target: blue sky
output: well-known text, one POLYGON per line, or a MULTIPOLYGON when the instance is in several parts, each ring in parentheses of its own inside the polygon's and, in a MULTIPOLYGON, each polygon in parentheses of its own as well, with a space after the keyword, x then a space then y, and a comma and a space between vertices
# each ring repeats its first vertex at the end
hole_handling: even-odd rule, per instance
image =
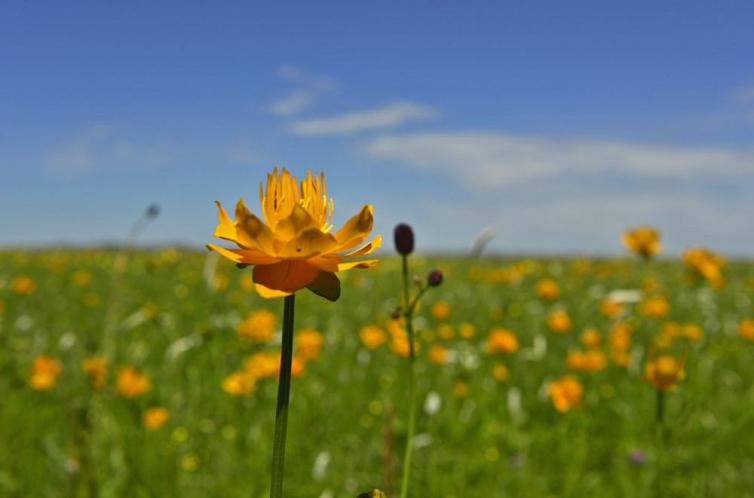
POLYGON ((274 2, 24 2, 4 1, 0 32, 0 244, 90 243, 121 238, 148 203, 158 202, 164 211, 143 239, 148 242, 207 243, 215 222, 214 198, 232 205, 240 195, 255 203, 258 183, 273 165, 283 165, 300 174, 308 167, 326 172, 340 222, 366 202, 375 204, 378 229, 387 234, 399 220, 414 223, 420 249, 464 249, 485 226, 498 230, 492 248, 502 251, 561 251, 620 252, 619 233, 626 227, 649 223, 660 227, 670 254, 699 243, 732 254, 754 255, 754 34, 754 5, 750 2, 456 2, 301 2, 297 5, 274 2))

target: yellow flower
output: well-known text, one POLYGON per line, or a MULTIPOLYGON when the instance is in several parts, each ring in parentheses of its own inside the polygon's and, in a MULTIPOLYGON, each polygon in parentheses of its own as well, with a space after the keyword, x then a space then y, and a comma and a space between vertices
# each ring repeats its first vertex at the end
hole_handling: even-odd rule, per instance
POLYGON ((106 363, 103 357, 96 356, 85 358, 82 362, 82 370, 86 373, 93 388, 97 390, 101 390, 104 387, 106 378, 106 363))
POLYGON ((724 278, 721 271, 726 263, 723 257, 706 248, 692 248, 685 251, 683 255, 683 261, 687 268, 692 274, 697 275, 707 280, 712 287, 719 288, 724 284, 724 278))
POLYGON ((466 339, 470 339, 474 337, 476 332, 476 328, 473 324, 466 322, 462 322, 459 327, 459 333, 462 338, 466 339))
POLYGON ((429 361, 435 364, 443 364, 447 362, 448 350, 444 347, 440 345, 434 345, 428 349, 428 355, 429 361))
POLYGON ((378 234, 372 241, 363 245, 373 227, 373 207, 367 204, 339 230, 333 234, 330 222, 334 202, 327 196, 324 174, 313 176, 311 172, 300 182, 285 169, 280 172, 276 169, 268 175, 266 189, 260 182, 260 204, 264 221, 249 211, 242 199, 237 203, 233 222, 218 201, 219 221, 214 233, 216 237, 236 243, 240 247, 235 250, 209 243, 208 248, 240 265, 254 265, 253 278, 257 290, 262 297, 270 298, 289 295, 306 287, 314 292, 335 301, 340 295, 340 285, 335 273, 355 268, 368 268, 376 265, 378 260, 345 261, 353 257, 369 254, 381 245, 381 238, 378 234))
POLYGON ((241 370, 231 374, 222 381, 222 388, 227 394, 235 396, 242 396, 250 393, 256 388, 256 378, 246 370, 241 370))
POLYGON ((502 328, 496 328, 491 331, 488 337, 486 345, 486 351, 489 353, 511 353, 516 352, 519 348, 519 343, 515 335, 509 330, 502 328))
POLYGON ((29 277, 25 275, 19 275, 13 279, 11 283, 11 287, 14 293, 21 295, 28 295, 34 292, 36 286, 33 280, 29 277))
POLYGON ((754 319, 743 319, 738 325, 738 331, 740 336, 745 339, 750 341, 754 341, 754 319))
POLYGON ((680 382, 685 375, 683 368, 684 360, 680 360, 672 356, 664 355, 654 358, 654 354, 652 351, 645 366, 645 379, 651 384, 654 389, 661 391, 666 391, 672 388, 680 382))
POLYGON ((646 316, 659 318, 667 315, 669 309, 669 305, 666 299, 660 296, 657 296, 646 299, 642 304, 641 311, 646 316))
POLYGON ((51 356, 47 355, 39 355, 32 361, 30 383, 32 389, 42 391, 51 389, 55 386, 58 377, 62 372, 62 364, 51 356))
POLYGON ((276 326, 276 315, 267 309, 261 309, 256 311, 249 313, 245 319, 237 325, 236 329, 239 335, 248 339, 254 342, 267 342, 273 339, 276 326))
POLYGON ((548 326, 552 332, 559 333, 565 333, 569 332, 572 326, 570 316, 564 311, 555 311, 549 315, 548 320, 548 326))
POLYGON ((439 337, 444 340, 450 340, 454 338, 455 334, 453 327, 447 324, 441 324, 437 330, 439 337))
POLYGON ((279 354, 272 352, 257 352, 248 357, 244 363, 243 370, 254 378, 276 377, 279 367, 279 354))
POLYGON ((619 303, 606 298, 601 301, 600 306, 600 312, 605 316, 609 318, 617 318, 623 310, 623 304, 619 303))
POLYGON ((495 379, 502 382, 508 379, 509 373, 508 368, 502 362, 498 362, 493 365, 492 373, 495 379))
POLYGON ((137 370, 133 367, 129 366, 119 368, 116 384, 117 391, 123 396, 129 398, 133 398, 137 397, 151 389, 151 383, 148 377, 137 370))
POLYGON ((557 380, 551 382, 548 386, 548 393, 555 408, 560 412, 568 412, 573 408, 581 405, 583 394, 583 388, 579 381, 574 376, 566 375, 557 380))
POLYGON ((557 299, 560 295, 560 288, 558 284, 553 280, 549 278, 545 278, 538 281, 535 287, 536 294, 540 299, 552 301, 557 299))
POLYGON ((78 270, 73 274, 72 278, 73 284, 79 286, 83 286, 87 285, 91 282, 92 278, 92 274, 85 270, 78 270))
POLYGON ((454 396, 459 397, 464 397, 468 396, 469 392, 469 387, 467 383, 462 381, 456 381, 452 387, 452 392, 454 396))
POLYGON ((596 372, 605 369, 607 365, 607 357, 602 351, 596 350, 591 350, 587 351, 571 351, 568 353, 566 362, 569 368, 579 371, 596 372))
POLYGON ((631 327, 626 323, 617 323, 612 329, 610 339, 611 357, 614 363, 625 368, 630 362, 631 356, 629 351, 632 343, 631 335, 632 331, 631 327))
POLYGON ((313 329, 303 329, 297 333, 295 341, 296 345, 296 353, 299 359, 305 362, 316 358, 319 356, 323 342, 323 336, 317 331, 313 329))
POLYGON ((375 349, 381 345, 386 341, 386 334, 383 329, 375 325, 367 325, 361 329, 359 335, 362 342, 368 349, 375 349))
POLYGON ((585 329, 581 336, 581 342, 586 348, 591 349, 595 349, 600 347, 601 341, 601 336, 599 332, 595 329, 585 329))
POLYGON ((163 426, 167 421, 169 417, 169 413, 168 410, 162 407, 154 407, 148 409, 143 412, 142 419, 143 425, 150 430, 156 430, 163 426))
POLYGON ((622 239, 627 249, 640 256, 646 259, 650 258, 659 253, 662 249, 659 232, 653 227, 644 226, 624 232, 622 239))
POLYGON ((449 317, 451 309, 450 306, 447 302, 443 301, 437 301, 433 306, 431 311, 433 316, 437 319, 441 320, 449 317))

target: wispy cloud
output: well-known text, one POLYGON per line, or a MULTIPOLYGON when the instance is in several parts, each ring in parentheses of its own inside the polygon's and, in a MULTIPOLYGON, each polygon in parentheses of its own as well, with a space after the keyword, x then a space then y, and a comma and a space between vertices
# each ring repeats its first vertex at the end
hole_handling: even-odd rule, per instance
POLYGON ((715 177, 754 173, 754 149, 727 147, 698 147, 648 144, 584 139, 564 139, 515 135, 502 132, 471 132, 422 133, 379 137, 367 143, 365 149, 369 155, 384 159, 391 159, 412 167, 444 171, 454 176, 464 185, 472 190, 487 191, 511 185, 521 181, 569 174, 586 175, 613 173, 651 178, 679 178, 707 176, 715 177))
POLYGON ((173 151, 161 146, 145 145, 139 145, 117 136, 115 130, 111 125, 101 123, 85 128, 58 146, 43 154, 42 161, 47 171, 54 174, 64 176, 74 176, 88 173, 100 169, 115 169, 149 167, 154 167, 172 159, 174 155, 173 151))
POLYGON ((324 76, 313 74, 295 66, 285 65, 278 69, 278 76, 296 87, 287 94, 273 101, 269 109, 272 114, 283 117, 297 114, 309 108, 325 95, 337 89, 337 83, 332 79, 324 76))
POLYGON ((411 102, 394 102, 375 109, 356 111, 328 117, 304 120, 293 123, 291 130, 295 133, 301 135, 346 135, 358 133, 367 130, 393 128, 412 121, 423 120, 435 117, 438 113, 434 108, 411 102))

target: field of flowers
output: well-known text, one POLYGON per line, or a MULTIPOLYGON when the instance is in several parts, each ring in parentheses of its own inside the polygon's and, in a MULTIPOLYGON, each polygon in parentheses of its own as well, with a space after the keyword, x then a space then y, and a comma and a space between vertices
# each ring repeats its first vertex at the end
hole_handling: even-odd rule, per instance
MULTIPOLYGON (((501 497, 754 497, 754 264, 723 261, 712 254, 692 251, 681 260, 524 259, 412 257, 410 272, 424 278, 433 267, 443 270, 444 283, 427 294, 415 311, 417 413, 409 496, 446 498, 501 497)), ((214 253, 169 249, 154 251, 5 251, 0 259, 0 497, 266 497, 268 492, 283 300, 264 300, 255 293, 250 269, 240 270, 214 253)), ((386 256, 376 269, 343 274, 341 301, 332 304, 311 293, 300 293, 296 311, 292 390, 288 434, 285 497, 353 497, 376 487, 397 497, 407 431, 408 341, 403 322, 394 318, 401 296, 401 259, 386 256)))

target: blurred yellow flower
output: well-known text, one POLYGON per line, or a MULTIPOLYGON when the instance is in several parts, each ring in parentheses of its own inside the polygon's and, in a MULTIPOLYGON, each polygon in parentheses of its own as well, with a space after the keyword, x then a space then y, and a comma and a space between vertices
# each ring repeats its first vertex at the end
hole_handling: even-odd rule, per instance
POLYGON ((169 413, 168 410, 162 407, 154 407, 148 409, 143 412, 142 419, 143 425, 150 430, 156 430, 163 426, 167 421, 169 417, 169 413))
POLYGON ((566 311, 559 310, 551 313, 548 317, 547 323, 549 328, 552 332, 559 333, 566 333, 570 331, 572 326, 571 320, 569 316, 566 311))
POLYGON ((319 356, 323 343, 323 336, 317 331, 308 327, 298 332, 295 339, 297 357, 302 361, 306 362, 316 358, 319 356))
POLYGON ((53 389, 56 384, 58 376, 62 373, 63 368, 61 363, 51 356, 47 355, 40 355, 33 359, 31 366, 30 386, 35 390, 41 391, 53 389))
POLYGON ((654 358, 653 352, 651 352, 645 366, 645 380, 650 383, 655 390, 666 391, 672 388, 676 385, 684 378, 685 374, 683 368, 684 361, 668 355, 664 355, 654 358))
POLYGON ((659 318, 667 315, 669 310, 669 305, 666 299, 661 296, 649 297, 641 303, 641 311, 645 316, 659 318))
POLYGON ((489 353, 511 353, 516 352, 519 348, 519 343, 516 337, 512 331, 502 328, 494 328, 489 334, 486 344, 486 351, 489 353))
POLYGON ((552 279, 548 278, 543 278, 536 283, 535 289, 537 296, 541 299, 550 301, 558 299, 560 295, 560 287, 557 282, 552 279))
POLYGON ((462 338, 466 339, 470 339, 474 337, 476 333, 476 328, 473 324, 466 322, 462 322, 459 327, 459 334, 462 338))
POLYGON ((452 326, 448 324, 442 324, 438 326, 437 332, 440 338, 444 340, 452 340, 455 336, 455 332, 452 326))
POLYGON ((242 396, 253 392, 256 386, 256 378, 245 369, 234 372, 225 378, 222 383, 222 387, 223 391, 232 396, 242 396))
POLYGON ((452 392, 454 396, 459 397, 465 397, 469 395, 469 387, 467 383, 463 381, 456 381, 452 387, 452 392))
POLYGON ((505 364, 500 362, 496 362, 493 366, 492 371, 493 377, 497 380, 502 382, 508 379, 509 373, 508 369, 505 364))
POLYGON ((359 335, 362 343, 369 349, 375 349, 387 341, 385 331, 381 328, 375 325, 367 325, 361 329, 359 335))
POLYGON ((251 376, 257 379, 268 377, 276 377, 279 369, 279 354, 275 352, 258 352, 251 355, 244 361, 243 370, 251 376))
POLYGON ((646 259, 653 257, 662 250, 662 246, 660 242, 660 234, 655 228, 647 226, 643 226, 635 229, 626 231, 622 236, 623 244, 632 252, 646 259))
POLYGON ((19 275, 14 278, 11 283, 11 287, 14 293, 21 295, 28 295, 34 292, 36 285, 34 281, 29 277, 25 275, 19 275))
POLYGON ((268 175, 266 189, 260 182, 260 204, 264 221, 249 211, 242 198, 238 203, 235 212, 235 221, 231 220, 220 203, 216 203, 219 210, 219 222, 214 233, 216 237, 236 243, 239 249, 231 249, 209 243, 208 248, 240 265, 255 265, 252 276, 257 290, 262 297, 273 298, 291 294, 306 287, 316 293, 333 300, 339 298, 340 288, 335 273, 355 268, 368 268, 376 265, 378 260, 345 261, 353 257, 369 254, 381 245, 381 236, 376 236, 370 243, 363 244, 373 227, 373 207, 367 204, 339 230, 333 235, 330 221, 333 210, 333 201, 327 195, 324 174, 313 176, 311 172, 300 182, 285 169, 280 172, 276 169, 268 175))
POLYGON ((717 288, 722 287, 724 280, 722 269, 726 263, 723 257, 706 248, 693 248, 686 250, 683 254, 683 261, 689 271, 693 274, 704 278, 712 287, 717 288))
POLYGON ((627 367, 630 362, 631 357, 630 352, 632 341, 631 337, 632 327, 626 323, 622 322, 615 325, 611 330, 610 343, 611 357, 614 363, 623 367, 627 367))
POLYGON ((276 328, 276 315, 267 309, 261 309, 249 313, 246 318, 237 325, 236 330, 239 335, 251 341, 260 343, 272 341, 276 328))
POLYGON ((581 406, 583 395, 583 388, 580 382, 574 376, 566 375, 549 383, 547 391, 555 408, 560 412, 567 412, 576 407, 581 406))
POLYGON ((437 301, 433 306, 431 310, 432 315, 437 319, 441 320, 449 317, 451 310, 450 306, 447 302, 443 301, 437 301))
POLYGON ((82 362, 82 368, 88 377, 92 387, 97 390, 104 388, 106 379, 106 363, 103 357, 98 356, 86 357, 82 362))
POLYGON ((438 364, 443 364, 447 362, 448 356, 448 350, 444 347, 440 345, 434 345, 429 348, 428 353, 428 358, 431 363, 438 364))
POLYGON ((607 365, 607 357, 602 351, 596 350, 581 351, 575 350, 568 353, 566 363, 569 368, 578 371, 597 372, 605 369, 607 365))
POLYGON ((72 282, 77 286, 83 286, 87 285, 91 282, 92 278, 92 274, 85 270, 79 270, 74 272, 72 278, 72 282))
POLYGON ((739 322, 738 327, 738 332, 741 337, 745 339, 750 341, 754 341, 754 319, 744 319, 739 322))
POLYGON ((600 347, 601 341, 601 335, 599 331, 595 329, 591 328, 585 330, 582 334, 580 340, 585 347, 589 349, 595 349, 600 347))
POLYGON ((606 298, 600 302, 600 313, 609 318, 615 319, 620 315, 623 309, 623 304, 619 303, 606 298))
POLYGON ((151 389, 151 383, 148 377, 140 372, 132 366, 124 366, 119 369, 117 374, 116 387, 117 391, 123 396, 129 398, 133 398, 137 397, 151 389))

